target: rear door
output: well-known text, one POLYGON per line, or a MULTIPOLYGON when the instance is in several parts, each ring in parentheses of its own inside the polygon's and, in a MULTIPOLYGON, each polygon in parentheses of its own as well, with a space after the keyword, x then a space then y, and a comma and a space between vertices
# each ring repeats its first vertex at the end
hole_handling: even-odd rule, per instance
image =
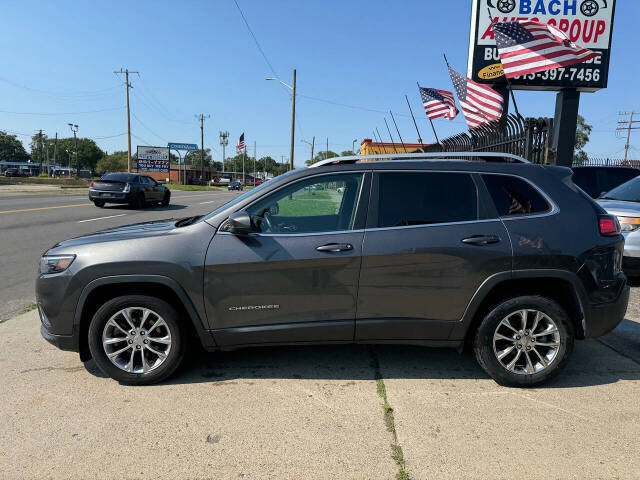
POLYGON ((510 241, 505 227, 499 219, 485 189, 477 175, 463 172, 437 172, 423 171, 378 172, 374 175, 368 219, 364 242, 356 324, 356 340, 447 340, 452 329, 462 317, 469 302, 480 285, 494 273, 511 270, 512 255, 510 241))
POLYGON ((204 290, 207 315, 217 343, 223 345, 333 341, 352 341, 354 334, 358 277, 360 268, 369 179, 363 172, 321 174, 292 183, 258 200, 246 209, 253 221, 256 232, 248 235, 237 235, 227 232, 223 223, 211 243, 205 260, 204 290))

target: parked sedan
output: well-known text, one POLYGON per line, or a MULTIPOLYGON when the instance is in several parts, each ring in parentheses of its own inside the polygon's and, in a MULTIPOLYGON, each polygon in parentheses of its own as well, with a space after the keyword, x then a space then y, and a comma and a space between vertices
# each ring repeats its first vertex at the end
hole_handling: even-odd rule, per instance
POLYGON ((5 172, 5 176, 8 177, 28 177, 28 174, 17 168, 8 168, 5 172))
POLYGON ((629 181, 610 191, 598 199, 598 203, 610 214, 617 216, 620 223, 622 232, 625 237, 625 241, 623 259, 623 270, 629 276, 640 276, 640 176, 629 181))
POLYGON ((228 187, 228 191, 236 190, 241 191, 243 190, 243 186, 241 182, 237 181, 233 181, 229 183, 228 187))
POLYGON ((135 208, 141 208, 148 204, 152 204, 159 203, 164 206, 169 205, 171 193, 167 187, 158 183, 152 178, 146 175, 141 174, 121 173, 106 173, 98 180, 91 182, 89 192, 89 200, 94 202, 97 207, 104 207, 105 203, 109 203, 128 204, 135 208))

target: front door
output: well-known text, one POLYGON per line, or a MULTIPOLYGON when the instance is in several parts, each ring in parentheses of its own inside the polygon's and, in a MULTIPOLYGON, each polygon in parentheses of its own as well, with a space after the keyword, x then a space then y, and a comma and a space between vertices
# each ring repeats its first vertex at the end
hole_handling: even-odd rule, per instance
POLYGON ((371 197, 371 204, 364 242, 356 330, 356 340, 394 340, 398 341, 447 340, 452 329, 462 317, 469 302, 479 286, 494 273, 511 270, 511 247, 507 231, 495 213, 495 208, 482 200, 488 197, 479 178, 469 173, 453 172, 383 172, 375 175, 371 197))
POLYGON ((206 257, 204 286, 207 315, 217 343, 221 345, 353 340, 355 319, 358 277, 360 269, 362 240, 367 204, 365 183, 370 179, 362 173, 320 174, 292 183, 258 200, 246 209, 254 224, 255 234, 237 235, 224 231, 224 223, 212 241, 206 257))

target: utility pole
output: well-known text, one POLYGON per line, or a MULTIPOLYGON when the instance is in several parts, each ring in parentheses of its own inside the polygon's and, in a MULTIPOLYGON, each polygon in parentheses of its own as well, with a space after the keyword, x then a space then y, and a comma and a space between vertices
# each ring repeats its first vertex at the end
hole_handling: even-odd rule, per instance
POLYGON ((204 124, 204 120, 210 118, 210 115, 205 115, 201 113, 200 115, 196 115, 196 118, 200 121, 201 137, 201 171, 202 169, 201 178, 205 177, 204 176, 204 124))
POLYGON ((122 68, 118 71, 113 71, 116 75, 125 73, 126 99, 127 121, 127 128, 128 150, 128 172, 131 172, 131 139, 130 116, 129 88, 133 88, 129 81, 129 73, 134 73, 139 75, 139 72, 135 71, 130 71, 127 69, 123 70, 122 68))
POLYGON ((77 138, 76 134, 78 129, 78 124, 68 123, 74 135, 75 152, 76 160, 76 178, 80 177, 79 176, 79 164, 78 155, 77 142, 77 138))
POLYGON ((219 134, 220 142, 220 146, 221 144, 223 151, 222 168, 222 172, 224 175, 225 171, 225 157, 226 159, 225 150, 228 143, 229 131, 220 131, 219 134))
POLYGON ((326 150, 325 161, 328 157, 329 149, 329 145, 328 136, 326 139, 326 150))
POLYGON ((54 164, 57 165, 57 159, 58 141, 58 136, 56 131, 55 135, 54 152, 54 164))
POLYGON ((314 156, 314 152, 315 136, 312 137, 311 154, 311 162, 313 163, 314 156))
POLYGON ((39 137, 39 173, 42 173, 43 155, 43 150, 42 139, 43 133, 42 129, 40 129, 38 139, 39 137))
POLYGON ((257 149, 256 142, 255 140, 254 143, 254 165, 253 184, 255 188, 256 176, 257 172, 256 171, 257 149))
POLYGON ((295 114, 296 92, 296 68, 293 71, 292 97, 292 108, 291 131, 290 156, 290 170, 294 170, 294 148, 295 126, 295 114))
POLYGON ((635 114, 638 114, 638 112, 632 111, 630 112, 620 112, 620 115, 628 115, 628 120, 619 121, 616 131, 622 131, 626 130, 627 132, 625 148, 624 161, 626 162, 628 158, 628 152, 630 147, 630 143, 631 131, 640 129, 640 127, 634 127, 633 125, 640 122, 639 120, 634 121, 633 118, 635 114), (624 124, 628 124, 625 128, 624 124))

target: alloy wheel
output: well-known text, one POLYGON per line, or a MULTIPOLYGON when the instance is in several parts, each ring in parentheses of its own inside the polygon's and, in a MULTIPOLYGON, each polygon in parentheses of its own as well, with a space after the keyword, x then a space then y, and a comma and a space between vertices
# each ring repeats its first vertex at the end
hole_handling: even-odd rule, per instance
POLYGON ((493 351, 500 364, 510 372, 518 374, 531 374, 538 373, 546 369, 557 357, 560 347, 560 333, 557 325, 553 319, 543 312, 533 309, 522 309, 511 313, 504 317, 495 330, 493 338, 493 351))
POLYGON ((128 307, 120 310, 109 318, 103 330, 102 341, 104 352, 112 363, 120 369, 128 373, 145 374, 154 370, 164 363, 168 356, 172 345, 171 333, 165 320, 158 314, 152 310, 144 307, 128 307))

